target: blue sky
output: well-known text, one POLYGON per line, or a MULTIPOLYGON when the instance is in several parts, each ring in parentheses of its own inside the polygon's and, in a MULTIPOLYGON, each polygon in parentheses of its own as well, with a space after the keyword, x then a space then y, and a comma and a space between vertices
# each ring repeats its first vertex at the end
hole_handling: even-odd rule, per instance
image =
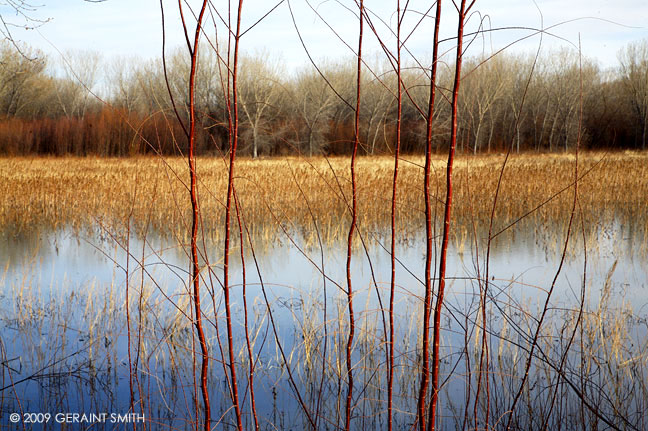
MULTIPOLYGON (((481 19, 486 29, 512 26, 549 27, 565 21, 576 20, 552 28, 551 33, 543 38, 544 49, 577 45, 580 36, 584 55, 596 58, 603 67, 614 66, 618 49, 631 41, 648 37, 648 2, 637 0, 562 0, 477 0, 468 28, 476 29, 481 19)), ((37 30, 14 30, 14 37, 55 57, 59 51, 79 49, 100 51, 104 58, 135 55, 144 58, 159 57, 161 52, 161 17, 159 0, 106 0, 100 3, 91 3, 80 0, 42 0, 43 4, 32 15, 49 21, 37 30)), ((352 47, 356 45, 357 24, 354 2, 350 0, 322 1, 291 0, 290 4, 305 43, 318 62, 352 55, 352 51, 334 35, 333 30, 352 47)), ((308 61, 293 24, 288 1, 284 2, 261 23, 242 38, 242 49, 248 53, 263 52, 285 64, 288 70, 298 68, 308 61)), ((392 47, 396 43, 387 26, 395 27, 395 1, 365 0, 366 6, 370 8, 378 31, 385 43, 392 47)), ((530 33, 526 31, 496 31, 473 42, 472 54, 492 52, 530 33)), ((429 42, 432 34, 432 19, 425 19, 406 44, 415 57, 422 59, 430 56, 429 42)), ((184 42, 179 22, 176 1, 164 0, 169 46, 179 46, 184 42)), ((245 0, 243 6, 243 27, 247 28, 275 5, 275 1, 245 0)), ((430 1, 411 0, 411 9, 404 23, 405 33, 420 19, 421 12, 430 7, 430 1)), ((456 13, 450 1, 444 3, 442 36, 451 36, 455 31, 456 13)), ((540 39, 536 36, 519 42, 509 50, 528 52, 537 48, 540 39)), ((365 52, 379 52, 375 37, 367 35, 365 52)), ((227 1, 213 0, 213 4, 225 20, 227 1)), ((0 11, 6 21, 20 23, 20 19, 1 6, 0 11)), ((199 1, 187 0, 188 6, 198 7, 199 1)), ((191 11, 185 10, 186 17, 191 17, 191 11)), ((211 25, 208 34, 215 33, 211 25)), ((221 26, 220 35, 225 34, 221 26)))

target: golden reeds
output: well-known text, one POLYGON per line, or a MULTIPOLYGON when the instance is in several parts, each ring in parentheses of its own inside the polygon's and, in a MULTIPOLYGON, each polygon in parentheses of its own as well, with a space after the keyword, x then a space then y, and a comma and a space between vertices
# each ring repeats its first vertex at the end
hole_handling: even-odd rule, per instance
MULTIPOLYGON (((140 233, 147 223, 160 233, 183 239, 187 236, 190 210, 185 180, 188 168, 184 160, 177 158, 143 158, 113 159, 65 158, 0 158, 0 230, 17 232, 42 228, 48 229, 93 227, 98 224, 120 226, 132 211, 132 223, 140 233)), ((324 240, 334 241, 345 237, 349 214, 350 184, 347 158, 301 158, 291 157, 259 160, 241 159, 236 180, 237 192, 253 235, 267 242, 275 240, 284 230, 308 242, 314 239, 315 231, 309 206, 324 240)), ((546 227, 563 222, 569 209, 574 158, 571 154, 513 155, 506 168, 496 214, 494 233, 526 215, 521 221, 541 235, 546 234, 546 227)), ((594 223, 629 222, 637 234, 645 234, 648 205, 648 152, 626 152, 622 153, 587 153, 580 156, 581 179, 579 205, 586 220, 594 223)), ((503 155, 459 157, 456 168, 455 240, 459 243, 475 222, 479 232, 489 218, 503 155)), ((359 226, 363 235, 383 234, 390 223, 390 196, 393 160, 389 157, 368 157, 358 159, 359 226)), ((227 182, 226 162, 219 158, 199 158, 197 163, 203 232, 208 239, 220 240, 227 182)), ((422 156, 404 156, 399 176, 399 195, 397 222, 402 242, 413 239, 423 226, 422 156)), ((435 164, 431 187, 440 213, 444 190, 443 161, 439 158, 435 164)))

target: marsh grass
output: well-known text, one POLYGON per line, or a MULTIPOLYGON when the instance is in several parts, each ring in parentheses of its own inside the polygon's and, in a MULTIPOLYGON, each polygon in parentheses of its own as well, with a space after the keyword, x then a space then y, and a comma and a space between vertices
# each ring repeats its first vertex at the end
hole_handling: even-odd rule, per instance
MULTIPOLYGON (((119 225, 132 213, 133 230, 141 234, 148 227, 164 235, 187 242, 190 206, 186 199, 188 168, 184 160, 177 158, 82 159, 74 158, 0 158, 0 193, 4 198, 0 203, 0 230, 14 234, 35 229, 57 230, 63 228, 83 229, 119 225)), ((304 206, 307 199, 324 242, 339 242, 344 239, 349 217, 350 183, 347 158, 292 158, 261 159, 241 159, 235 183, 251 234, 262 244, 284 239, 284 230, 302 238, 306 244, 316 244, 313 219, 304 206)), ((546 238, 546 226, 564 222, 571 207, 570 194, 566 192, 573 181, 571 170, 575 157, 569 154, 524 154, 512 156, 506 167, 493 232, 511 236, 517 230, 531 229, 542 242, 561 244, 564 238, 546 238)), ((648 203, 648 152, 586 153, 580 156, 579 206, 589 226, 605 225, 615 220, 632 230, 634 235, 646 238, 648 203)), ((461 245, 475 228, 478 233, 487 230, 493 191, 496 187, 502 156, 484 155, 462 158, 456 166, 456 201, 454 241, 461 245)), ((393 160, 389 157, 358 158, 359 227, 368 238, 384 236, 390 224, 390 200, 393 160)), ((227 174, 226 165, 221 158, 199 158, 197 164, 203 235, 207 240, 220 241, 222 232, 227 174)), ((398 240, 405 243, 412 240, 424 225, 422 191, 423 157, 407 156, 402 159, 399 177, 397 211, 398 240)), ((438 213, 443 201, 443 159, 434 160, 431 182, 438 213)))

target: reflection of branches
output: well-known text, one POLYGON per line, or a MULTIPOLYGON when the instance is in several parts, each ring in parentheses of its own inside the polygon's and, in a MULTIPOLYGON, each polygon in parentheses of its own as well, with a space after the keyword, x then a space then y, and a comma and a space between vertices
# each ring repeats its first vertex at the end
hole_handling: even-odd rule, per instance
MULTIPOLYGON (((44 379, 68 376, 75 374, 80 375, 83 370, 83 364, 78 365, 76 368, 65 371, 56 372, 52 371, 48 372, 46 371, 71 358, 87 351, 95 342, 90 342, 82 348, 77 351, 57 360, 51 362, 29 375, 21 379, 14 381, 10 384, 1 388, 0 389, 0 393, 8 389, 13 388, 17 385, 31 380, 38 381, 44 379)), ((5 361, 2 365, 6 366, 5 363, 10 361, 5 361)), ((4 352, 4 344, 2 344, 2 349, 4 352)))

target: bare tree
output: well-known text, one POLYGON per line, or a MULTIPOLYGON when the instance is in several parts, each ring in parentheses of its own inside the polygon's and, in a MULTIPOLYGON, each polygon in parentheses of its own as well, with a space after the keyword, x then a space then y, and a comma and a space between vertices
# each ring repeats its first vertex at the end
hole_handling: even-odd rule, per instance
POLYGON ((64 78, 56 81, 55 89, 57 102, 64 115, 68 117, 76 116, 83 117, 91 106, 97 101, 93 93, 96 89, 96 86, 99 81, 99 73, 101 62, 101 54, 95 51, 68 51, 59 62, 59 68, 64 71, 64 78))
POLYGON ((0 114, 7 117, 17 116, 22 117, 38 115, 43 107, 42 101, 51 86, 52 79, 45 74, 46 61, 39 51, 23 48, 23 52, 29 56, 18 53, 10 43, 1 43, 0 48, 0 114), (32 60, 27 56, 35 57, 39 59, 32 60))
POLYGON ((300 115, 304 125, 302 136, 298 138, 300 147, 303 145, 309 156, 319 153, 326 144, 324 137, 324 133, 328 130, 328 120, 333 114, 333 110, 336 99, 336 95, 331 89, 329 85, 316 73, 310 71, 301 73, 295 85, 294 92, 296 106, 299 110, 300 115))
POLYGON ((641 148, 645 150, 648 137, 648 38, 644 40, 630 44, 619 53, 620 69, 620 73, 624 91, 627 98, 632 107, 634 118, 638 128, 640 138, 641 148))
MULTIPOLYGON (((40 27, 50 21, 50 18, 41 18, 37 17, 37 10, 43 6, 39 3, 34 3, 24 0, 0 0, 0 38, 10 42, 15 50, 27 58, 32 59, 37 58, 32 56, 33 52, 26 51, 17 41, 14 37, 14 30, 19 29, 34 29, 40 27)), ((82 0, 88 3, 101 3, 107 0, 82 0)))
POLYGON ((141 103, 142 94, 138 86, 138 66, 140 66, 140 60, 136 57, 127 57, 121 56, 113 59, 107 68, 109 92, 112 97, 112 105, 124 109, 128 112, 132 112, 136 111, 141 103))
POLYGON ((239 81, 239 104, 245 117, 244 126, 247 126, 251 138, 252 154, 254 158, 258 157, 259 149, 266 143, 263 139, 264 134, 272 115, 278 111, 277 102, 285 91, 280 79, 280 74, 277 66, 269 62, 266 55, 250 57, 241 58, 239 81))
POLYGON ((474 155, 483 146, 482 138, 484 134, 488 133, 486 138, 489 151, 494 129, 495 106, 503 96, 508 85, 504 68, 505 59, 499 56, 488 59, 481 57, 474 59, 473 64, 467 66, 473 70, 466 75, 462 94, 465 119, 466 127, 472 136, 472 145, 474 155), (489 128, 486 120, 491 120, 489 128))

